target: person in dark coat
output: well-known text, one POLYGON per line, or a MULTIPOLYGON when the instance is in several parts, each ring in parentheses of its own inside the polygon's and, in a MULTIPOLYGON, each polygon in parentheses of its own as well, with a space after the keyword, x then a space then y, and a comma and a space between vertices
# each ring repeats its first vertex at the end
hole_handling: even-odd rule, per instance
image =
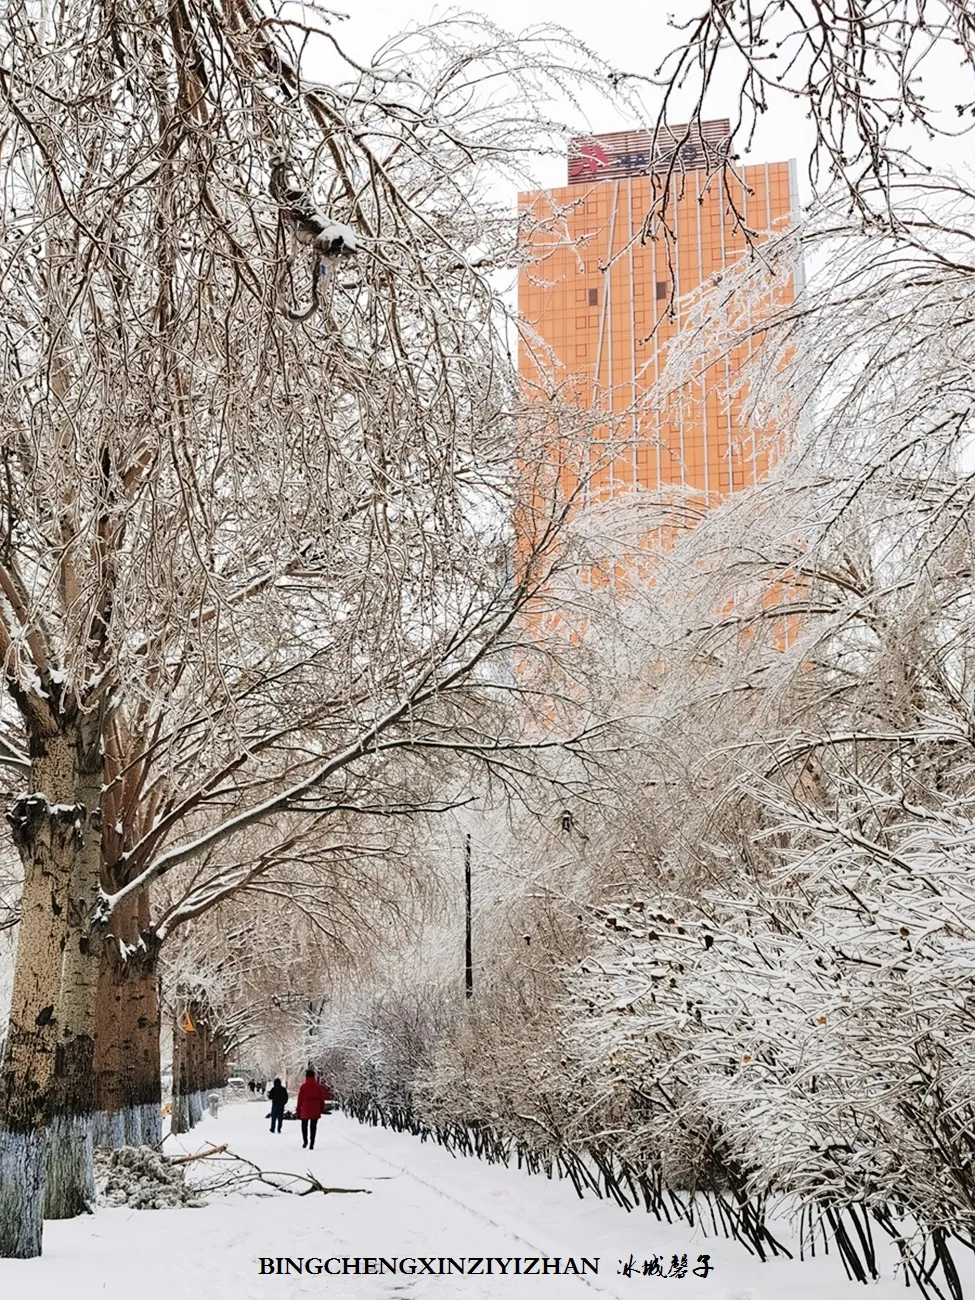
POLYGON ((297 1116, 301 1123, 302 1139, 302 1146, 314 1150, 318 1121, 324 1112, 326 1104, 331 1099, 330 1092, 319 1082, 313 1069, 307 1069, 304 1081, 299 1089, 296 1106, 297 1116))
POLYGON ((271 1120, 270 1133, 281 1132, 285 1108, 289 1094, 282 1084, 280 1078, 275 1078, 273 1085, 267 1094, 271 1104, 270 1118, 271 1120))

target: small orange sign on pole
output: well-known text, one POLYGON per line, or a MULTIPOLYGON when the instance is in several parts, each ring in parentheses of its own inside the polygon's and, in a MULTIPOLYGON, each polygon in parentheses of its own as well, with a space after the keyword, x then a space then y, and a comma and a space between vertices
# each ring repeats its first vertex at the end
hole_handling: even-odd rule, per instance
POLYGON ((190 1033, 196 1032, 195 1028, 188 1011, 184 1011, 183 1020, 183 1028, 185 1032, 190 1033))

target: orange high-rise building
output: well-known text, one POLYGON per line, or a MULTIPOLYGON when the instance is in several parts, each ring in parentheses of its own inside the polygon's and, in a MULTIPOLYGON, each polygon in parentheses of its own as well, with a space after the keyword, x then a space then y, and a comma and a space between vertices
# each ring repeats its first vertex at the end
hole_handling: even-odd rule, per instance
MULTIPOLYGON (((741 345, 715 361, 671 401, 641 402, 660 378, 668 351, 684 326, 681 300, 692 291, 718 283, 724 271, 770 234, 786 228, 798 207, 794 163, 784 162, 742 166, 735 173, 715 167, 729 146, 729 123, 719 121, 672 128, 668 142, 647 132, 616 133, 572 141, 567 186, 519 195, 524 245, 531 253, 519 276, 518 307, 526 328, 520 344, 519 369, 528 390, 541 394, 555 389, 606 414, 606 423, 570 453, 560 470, 567 492, 582 484, 583 500, 600 501, 639 489, 690 496, 707 506, 763 477, 775 455, 777 433, 747 430, 733 376, 761 340, 741 345), (648 219, 664 173, 671 173, 671 198, 666 220, 673 238, 656 237, 648 219)), ((775 306, 794 294, 794 281, 775 290, 775 306)))

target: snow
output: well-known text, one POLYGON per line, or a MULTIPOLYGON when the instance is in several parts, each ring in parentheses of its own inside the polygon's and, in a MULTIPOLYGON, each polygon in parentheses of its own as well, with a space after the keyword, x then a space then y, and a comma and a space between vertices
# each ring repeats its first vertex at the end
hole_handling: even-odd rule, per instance
MULTIPOLYGON (((211 1300, 263 1300, 270 1295, 337 1297, 341 1300, 373 1300, 439 1296, 447 1300, 511 1300, 548 1295, 553 1300, 654 1295, 661 1283, 681 1280, 681 1287, 663 1292, 683 1300, 852 1300, 865 1294, 863 1286, 846 1280, 838 1256, 760 1264, 734 1243, 682 1226, 668 1226, 641 1212, 629 1215, 608 1202, 578 1199, 570 1185, 463 1158, 409 1136, 363 1126, 338 1113, 322 1118, 315 1152, 302 1152, 297 1122, 287 1122, 280 1137, 267 1132, 265 1101, 224 1106, 216 1120, 208 1117, 190 1134, 166 1142, 171 1155, 222 1143, 266 1169, 315 1174, 327 1187, 364 1189, 365 1194, 308 1195, 242 1194, 212 1200, 205 1208, 146 1211, 104 1207, 90 1217, 45 1224, 44 1254, 39 1260, 0 1260, 0 1294, 43 1300, 101 1300, 119 1288, 136 1286, 141 1300, 173 1300, 174 1296, 204 1296, 211 1300), (599 1257, 599 1276, 455 1276, 418 1280, 416 1275, 289 1275, 285 1281, 260 1274, 260 1257, 395 1257, 599 1257), (643 1259, 688 1254, 692 1268, 699 1254, 708 1254, 714 1271, 706 1278, 667 1279, 640 1273, 643 1259), (632 1254, 638 1272, 626 1278, 617 1270, 632 1254)), ((889 1273, 865 1293, 878 1300, 904 1297, 903 1281, 889 1273)), ((975 1288, 975 1270, 962 1258, 963 1282, 975 1288)))
POLYGON ((334 250, 335 254, 340 253, 350 255, 357 253, 357 240, 355 232, 347 225, 328 218, 316 211, 316 216, 322 227, 315 239, 316 244, 327 250, 334 250))

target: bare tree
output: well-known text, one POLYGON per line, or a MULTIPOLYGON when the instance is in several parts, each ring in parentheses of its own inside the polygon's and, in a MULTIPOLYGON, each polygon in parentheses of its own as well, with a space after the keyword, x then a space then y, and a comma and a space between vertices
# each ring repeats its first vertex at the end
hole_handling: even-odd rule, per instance
POLYGON ((528 742, 498 732, 520 610, 550 567, 554 520, 513 582, 505 564, 515 439, 532 439, 530 416, 516 424, 517 396, 494 289, 466 255, 474 242, 501 263, 515 246, 487 193, 488 179, 549 139, 550 124, 528 104, 545 101, 545 86, 603 74, 559 33, 517 41, 468 23, 440 23, 390 43, 367 69, 345 57, 323 17, 302 26, 242 7, 182 6, 161 18, 155 9, 73 5, 39 13, 21 0, 6 7, 0 83, 7 119, 0 247, 3 464, 0 479, 0 652, 9 699, 2 759, 25 783, 8 816, 24 868, 19 950, 0 1093, 0 1254, 38 1253, 45 1177, 43 1127, 50 1129, 47 1214, 77 1214, 89 1197, 98 981, 106 934, 119 971, 141 962, 141 989, 151 987, 161 937, 322 838, 330 818, 421 809, 399 755, 457 751, 487 762, 528 742), (160 926, 153 928, 148 891, 192 862, 201 866, 160 926), (300 49, 327 42, 341 63, 333 83, 310 83, 300 49), (295 312, 307 274, 316 313, 295 312))
MULTIPOLYGON (((892 192, 904 177, 931 172, 924 146, 932 140, 961 140, 975 129, 975 23, 966 0, 880 0, 866 5, 857 0, 786 0, 711 0, 686 19, 672 20, 675 40, 651 75, 626 69, 613 74, 617 84, 649 83, 660 92, 656 132, 666 164, 654 172, 654 200, 645 222, 644 237, 672 239, 676 198, 683 185, 682 145, 698 146, 696 123, 709 116, 732 117, 733 150, 726 155, 697 149, 695 157, 705 157, 715 185, 721 185, 747 236, 753 236, 731 180, 738 149, 749 149, 759 119, 791 104, 809 124, 808 177, 814 196, 839 193, 864 228, 905 235, 905 211, 892 192), (674 149, 667 119, 690 123, 674 149)), ((958 190, 972 203, 971 182, 957 181, 958 190)))

